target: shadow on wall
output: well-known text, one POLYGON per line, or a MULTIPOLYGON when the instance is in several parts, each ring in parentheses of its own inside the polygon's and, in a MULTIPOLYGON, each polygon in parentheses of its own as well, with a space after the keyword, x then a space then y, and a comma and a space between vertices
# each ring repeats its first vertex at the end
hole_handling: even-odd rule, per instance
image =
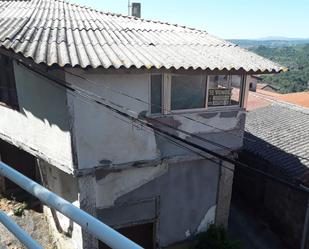
MULTIPOLYGON (((275 233, 283 240, 288 247, 292 249, 300 247, 306 211, 307 201, 308 195, 300 191, 283 184, 264 177, 264 176, 253 171, 239 167, 235 167, 234 176, 232 202, 252 210, 258 219, 264 219, 275 233)), ((247 133, 246 137, 251 140, 245 140, 244 150, 239 153, 239 160, 253 168, 261 170, 267 173, 295 184, 300 184, 308 171, 308 169, 297 157, 282 150, 274 146, 259 138, 247 133)))
MULTIPOLYGON (((32 116, 41 120, 46 124, 52 126, 56 126, 63 131, 69 131, 69 117, 67 101, 67 93, 65 89, 57 85, 51 81, 35 73, 28 70, 22 66, 14 63, 16 85, 20 112, 29 118, 32 116)), ((64 71, 54 71, 48 73, 56 75, 54 76, 64 79, 64 71)))

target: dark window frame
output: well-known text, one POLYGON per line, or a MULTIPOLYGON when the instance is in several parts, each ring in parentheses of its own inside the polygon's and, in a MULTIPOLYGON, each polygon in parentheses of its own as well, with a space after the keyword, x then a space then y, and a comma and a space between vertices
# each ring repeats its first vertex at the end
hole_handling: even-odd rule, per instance
POLYGON ((162 74, 151 74, 150 77, 150 113, 153 115, 160 115, 163 113, 164 105, 163 100, 164 102, 164 93, 163 95, 164 87, 164 75, 162 74), (160 105, 156 104, 158 103, 153 103, 153 98, 154 100, 153 93, 153 83, 155 82, 152 82, 153 77, 157 77, 159 76, 161 77, 160 90, 160 95, 159 97, 160 101, 160 105), (161 110, 159 111, 155 111, 153 110, 157 108, 161 110))
POLYGON ((0 105, 8 107, 17 110, 19 110, 18 99, 17 93, 16 84, 12 59, 7 56, 0 54, 0 105))

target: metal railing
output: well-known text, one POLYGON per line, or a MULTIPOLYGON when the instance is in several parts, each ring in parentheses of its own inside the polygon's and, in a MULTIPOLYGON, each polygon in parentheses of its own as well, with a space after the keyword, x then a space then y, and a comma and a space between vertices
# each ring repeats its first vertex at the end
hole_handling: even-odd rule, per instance
MULTIPOLYGON (((141 247, 118 232, 82 210, 45 188, 4 163, 0 161, 0 174, 7 178, 37 198, 50 207, 55 209, 78 224, 88 232, 112 248, 119 249, 141 249, 141 247)), ((0 214, 0 222, 10 231, 25 245, 29 248, 43 248, 18 226, 18 225, 2 212, 0 214)))

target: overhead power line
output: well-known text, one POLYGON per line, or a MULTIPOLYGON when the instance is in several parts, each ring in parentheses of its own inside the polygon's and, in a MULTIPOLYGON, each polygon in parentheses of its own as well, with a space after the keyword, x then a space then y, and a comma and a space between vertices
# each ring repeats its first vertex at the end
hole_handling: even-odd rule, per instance
MULTIPOLYGON (((93 81, 82 76, 71 72, 64 69, 65 72, 73 76, 84 80, 85 81, 89 82, 91 84, 98 85, 96 86, 102 87, 107 90, 118 94, 132 99, 139 102, 146 104, 149 106, 154 107, 158 107, 164 111, 168 111, 165 108, 160 105, 151 103, 140 98, 115 89, 103 84, 99 84, 94 81, 93 81)), ((214 129, 242 139, 245 139, 251 142, 255 142, 255 140, 241 136, 238 135, 234 133, 206 123, 188 116, 184 114, 178 113, 176 114, 189 120, 197 123, 202 125, 210 127, 214 129)))
MULTIPOLYGON (((136 123, 149 128, 156 132, 157 132, 171 138, 179 143, 186 145, 193 148, 198 150, 221 160, 221 161, 225 161, 239 167, 244 168, 264 176, 269 179, 298 190, 302 192, 309 193, 308 190, 296 185, 289 182, 285 180, 274 176, 263 171, 249 166, 243 163, 229 157, 220 154, 216 152, 194 143, 184 139, 172 133, 154 125, 143 120, 137 117, 132 116, 127 113, 105 103, 101 100, 96 99, 86 93, 82 89, 77 89, 69 83, 58 78, 54 76, 49 76, 42 72, 30 66, 23 62, 21 62, 25 67, 34 72, 48 79, 62 87, 75 93, 79 96, 88 99, 94 103, 98 104, 115 113, 119 115, 124 117, 129 120, 136 123)), ((205 159, 209 160, 209 158, 202 154, 199 154, 205 159)), ((222 166, 221 164, 217 163, 217 165, 222 166)))

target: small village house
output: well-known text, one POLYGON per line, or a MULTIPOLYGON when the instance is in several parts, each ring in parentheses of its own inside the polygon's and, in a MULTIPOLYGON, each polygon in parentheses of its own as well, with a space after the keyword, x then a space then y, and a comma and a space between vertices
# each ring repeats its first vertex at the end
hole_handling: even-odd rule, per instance
MULTIPOLYGON (((233 159, 243 144, 246 100, 249 87, 247 78, 254 74, 278 73, 284 70, 281 66, 200 30, 172 24, 103 12, 60 0, 32 0, 27 1, 0 1, 0 139, 14 148, 30 154, 35 158, 32 170, 37 166, 41 182, 51 190, 113 227, 146 248, 163 248, 189 239, 196 234, 207 229, 210 223, 227 225, 233 178, 233 165, 213 157, 208 160, 177 144, 174 140, 159 134, 152 129, 141 126, 92 100, 98 99, 130 115, 172 131, 175 135, 233 159), (94 98, 84 99, 80 93, 86 93, 94 98)), ((102 244, 57 212, 44 208, 54 235, 62 248, 105 248, 102 244)), ((24 162, 20 170, 31 166, 24 162)), ((8 153, 0 150, 1 155, 8 153)))

